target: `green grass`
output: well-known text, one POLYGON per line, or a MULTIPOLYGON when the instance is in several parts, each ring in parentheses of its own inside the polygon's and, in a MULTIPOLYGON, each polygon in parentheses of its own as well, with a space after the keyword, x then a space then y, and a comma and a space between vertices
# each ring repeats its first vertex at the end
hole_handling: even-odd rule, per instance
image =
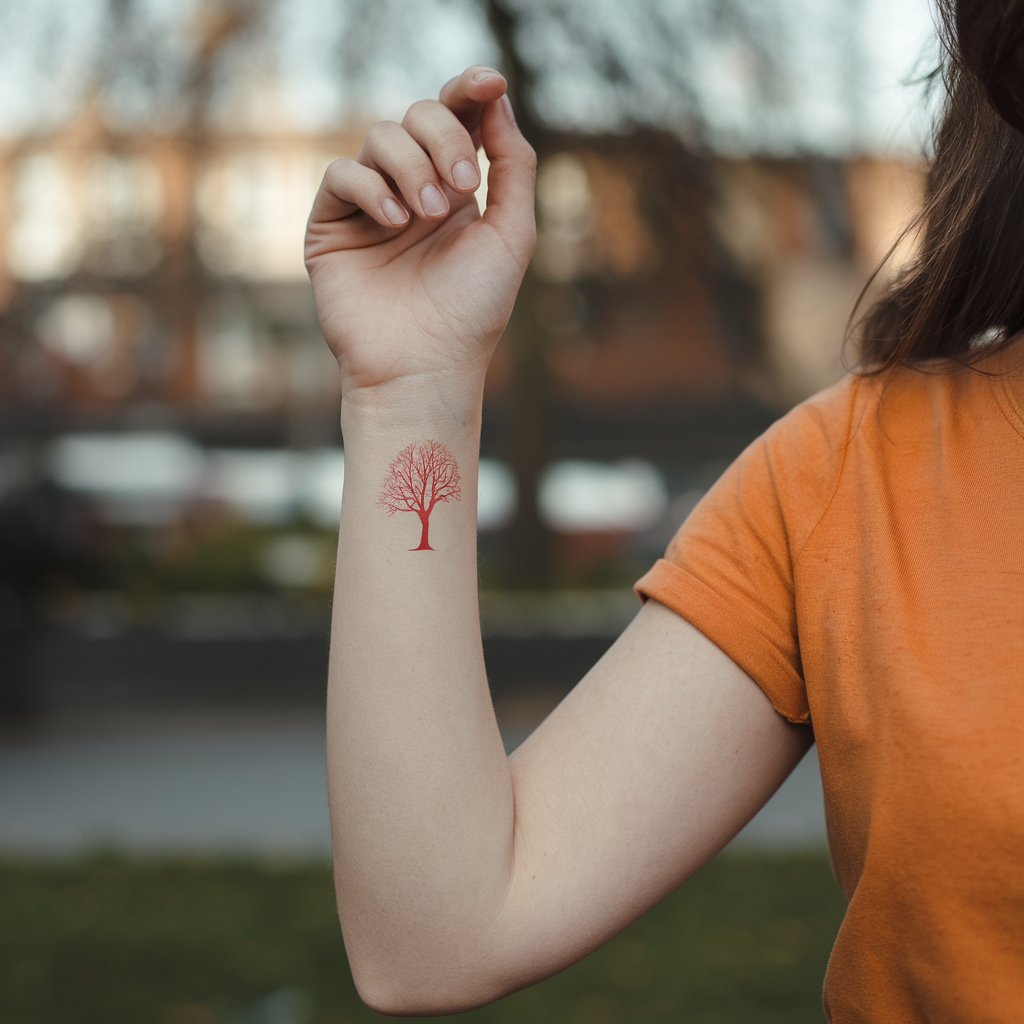
MULTIPOLYGON (((329 868, 321 864, 278 866, 240 861, 130 860, 110 855, 66 863, 0 862, 0 1020, 7 1024, 336 1024, 382 1019, 360 1003, 351 982, 336 921, 329 868)), ((665 1021, 710 1024, 821 1021, 820 990, 827 956, 842 913, 842 903, 824 855, 720 857, 677 892, 603 948, 556 977, 458 1019, 465 1022, 580 1024, 665 1021)))

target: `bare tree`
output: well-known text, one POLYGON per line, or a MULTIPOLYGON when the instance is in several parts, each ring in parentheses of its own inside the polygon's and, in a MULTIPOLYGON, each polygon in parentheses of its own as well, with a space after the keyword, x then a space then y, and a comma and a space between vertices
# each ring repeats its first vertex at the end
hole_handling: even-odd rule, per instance
POLYGON ((434 439, 416 443, 412 443, 401 450, 389 467, 389 473, 382 487, 377 504, 390 516, 398 512, 414 512, 422 525, 419 546, 410 550, 434 550, 429 543, 429 519, 435 507, 439 504, 461 499, 460 476, 456 460, 447 445, 434 439))
MULTIPOLYGON (((666 275, 677 271, 682 243, 710 294, 719 334, 735 360, 756 365, 764 346, 758 288, 724 243, 715 216, 714 156, 721 142, 748 142, 723 129, 705 90, 709 55, 731 54, 736 77, 745 81, 742 122, 769 136, 774 125, 784 146, 788 111, 800 101, 792 64, 792 39, 806 10, 757 0, 653 0, 628 7, 591 0, 426 0, 413 19, 404 0, 347 0, 333 6, 322 36, 338 40, 338 91, 351 99, 376 68, 413 66, 425 60, 420 19, 427 9, 470 21, 489 38, 496 61, 508 77, 520 124, 542 161, 588 136, 628 137, 656 158, 630 164, 645 224, 666 275)), ((202 6, 184 54, 162 38, 149 6, 140 0, 96 0, 107 13, 91 94, 113 103, 126 96, 153 121, 176 123, 186 151, 177 197, 169 197, 164 261, 151 280, 163 333, 176 339, 175 390, 183 397, 194 387, 197 335, 196 313, 211 282, 197 250, 192 185, 210 137, 209 119, 221 90, 230 87, 230 56, 244 46, 248 55, 274 50, 273 20, 289 9, 283 0, 214 0, 202 6)), ((505 395, 503 456, 516 477, 518 500, 515 518, 506 535, 505 567, 511 583, 530 587, 551 582, 553 541, 537 507, 538 480, 552 456, 554 400, 548 357, 553 342, 549 326, 539 314, 552 283, 529 273, 509 329, 510 381, 505 395)), ((823 45, 837 45, 843 89, 854 115, 859 55, 847 45, 865 0, 847 0, 823 45)), ((610 300, 602 280, 594 280, 580 293, 597 303, 610 300)))

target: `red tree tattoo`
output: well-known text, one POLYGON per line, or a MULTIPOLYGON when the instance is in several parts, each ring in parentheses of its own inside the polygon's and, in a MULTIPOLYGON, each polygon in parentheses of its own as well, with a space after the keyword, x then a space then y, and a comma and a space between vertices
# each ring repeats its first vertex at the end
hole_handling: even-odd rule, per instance
POLYGON ((461 500, 460 477, 456 461, 449 448, 434 439, 408 445, 402 449, 391 464, 377 503, 390 516, 397 512, 416 512, 421 524, 421 536, 419 546, 410 550, 434 550, 429 543, 429 517, 437 504, 454 500, 461 500))

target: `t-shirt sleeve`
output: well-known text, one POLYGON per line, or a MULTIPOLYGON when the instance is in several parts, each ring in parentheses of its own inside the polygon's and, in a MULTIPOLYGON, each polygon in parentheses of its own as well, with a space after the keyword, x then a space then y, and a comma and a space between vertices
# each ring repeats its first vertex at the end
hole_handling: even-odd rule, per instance
POLYGON ((642 601, 652 597, 684 617, 742 668, 762 689, 776 710, 792 723, 811 722, 801 658, 796 596, 798 557, 836 490, 849 429, 854 378, 850 376, 797 406, 748 446, 713 485, 674 534, 664 553, 633 587, 642 601))

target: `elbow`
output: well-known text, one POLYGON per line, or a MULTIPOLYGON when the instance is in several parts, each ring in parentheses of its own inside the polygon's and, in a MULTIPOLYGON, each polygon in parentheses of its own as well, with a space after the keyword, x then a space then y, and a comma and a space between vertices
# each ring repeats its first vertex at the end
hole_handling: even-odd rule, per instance
POLYGON ((440 921, 432 920, 425 932, 417 933, 411 922, 382 929, 378 923, 345 914, 339 901, 339 920, 350 973, 358 997, 370 1009, 382 1015, 398 1017, 425 1017, 458 1014, 483 1007, 523 987, 525 983, 516 974, 507 972, 507 957, 492 928, 463 929, 456 934, 445 929, 440 921))
POLYGON ((413 1017, 417 1018, 452 1015, 476 1008, 477 1004, 463 1005, 433 998, 427 998, 421 993, 411 993, 407 996, 393 991, 382 992, 376 991, 365 993, 357 986, 360 998, 366 1007, 381 1015, 397 1017, 413 1017))
POLYGON ((480 1008, 502 997, 507 992, 490 979, 476 976, 469 972, 446 970, 441 967, 411 972, 395 958, 372 964, 357 961, 350 956, 349 963, 356 992, 366 1006, 379 1014, 398 1017, 424 1017, 456 1014, 480 1008))
POLYGON ((480 1008, 500 997, 500 992, 491 996, 482 996, 467 989, 462 990, 441 985, 434 981, 427 985, 405 984, 393 978, 371 981, 353 971, 355 987, 361 1001, 370 1009, 382 1015, 400 1017, 423 1017, 452 1015, 480 1008))

